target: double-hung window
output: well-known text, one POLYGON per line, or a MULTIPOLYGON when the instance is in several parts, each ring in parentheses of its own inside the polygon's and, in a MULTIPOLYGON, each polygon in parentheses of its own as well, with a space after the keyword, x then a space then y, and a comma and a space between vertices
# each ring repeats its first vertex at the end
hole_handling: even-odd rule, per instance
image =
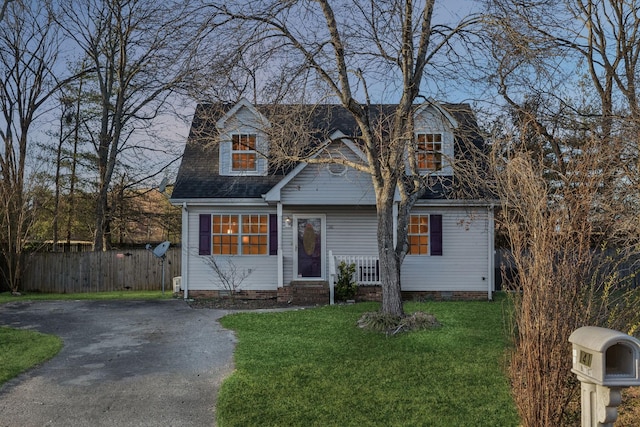
POLYGON ((232 171, 256 171, 257 165, 256 136, 255 134, 232 134, 231 167, 232 171))
POLYGON ((242 215, 242 241, 242 255, 264 255, 268 254, 268 239, 269 235, 268 224, 269 224, 268 215, 242 215))
POLYGON ((200 247, 199 254, 204 255, 269 255, 271 246, 275 251, 275 241, 277 234, 273 237, 275 225, 268 214, 213 214, 213 215, 200 215, 200 247))
POLYGON ((408 234, 409 251, 408 254, 413 255, 442 255, 442 215, 424 214, 411 214, 409 219, 408 234))
POLYGON ((441 133, 416 133, 416 151, 418 170, 439 171, 442 169, 443 146, 442 135, 441 133))
POLYGON ((239 244, 239 215, 212 215, 212 249, 211 253, 217 255, 234 255, 238 254, 239 244))

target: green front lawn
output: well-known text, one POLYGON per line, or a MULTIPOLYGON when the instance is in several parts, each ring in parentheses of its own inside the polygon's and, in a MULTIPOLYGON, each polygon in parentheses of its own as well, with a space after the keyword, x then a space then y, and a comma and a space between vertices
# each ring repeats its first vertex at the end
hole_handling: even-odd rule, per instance
POLYGON ((12 378, 34 366, 47 360, 56 355, 62 347, 62 340, 56 336, 43 334, 38 332, 26 330, 18 330, 4 327, 0 327, 0 385, 12 378))
POLYGON ((506 341, 503 322, 503 302, 434 302, 430 303, 408 303, 405 307, 406 312, 423 311, 434 313, 443 326, 438 329, 390 337, 357 329, 356 322, 363 312, 377 310, 378 305, 371 303, 272 313, 243 313, 222 318, 222 325, 236 331, 239 341, 235 355, 236 371, 223 385, 218 398, 217 417, 221 426, 460 426, 516 426, 519 422, 504 372, 506 341))

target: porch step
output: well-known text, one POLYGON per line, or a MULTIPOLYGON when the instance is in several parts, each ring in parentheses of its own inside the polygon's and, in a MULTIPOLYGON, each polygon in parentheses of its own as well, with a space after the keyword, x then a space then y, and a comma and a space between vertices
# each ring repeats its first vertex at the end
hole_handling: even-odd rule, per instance
POLYGON ((306 305, 311 304, 328 304, 330 296, 329 291, 329 285, 327 281, 293 281, 287 287, 286 285, 284 291, 289 293, 292 304, 302 304, 306 305))

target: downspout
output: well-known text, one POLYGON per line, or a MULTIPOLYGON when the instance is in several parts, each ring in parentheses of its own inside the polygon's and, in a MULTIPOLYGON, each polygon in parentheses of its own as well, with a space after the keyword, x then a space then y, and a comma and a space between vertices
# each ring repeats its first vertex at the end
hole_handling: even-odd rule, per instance
POLYGON ((187 203, 183 201, 182 210, 182 240, 181 263, 182 265, 181 270, 181 277, 182 275, 181 284, 184 290, 183 294, 184 300, 188 299, 188 286, 189 282, 188 277, 189 267, 188 269, 189 257, 188 249, 189 245, 189 234, 188 225, 189 221, 188 214, 187 203))
POLYGON ((487 290, 488 294, 488 299, 491 300, 493 299, 493 294, 495 278, 495 239, 494 208, 493 204, 488 206, 488 240, 487 244, 488 252, 488 277, 488 286, 487 290))
POLYGON ((277 206, 277 217, 278 239, 277 243, 278 247, 277 256, 277 284, 278 288, 282 288, 284 284, 283 269, 283 247, 282 243, 283 223, 283 210, 282 203, 278 201, 277 206))
POLYGON ((397 236, 398 216, 398 203, 394 201, 392 209, 393 221, 393 243, 394 251, 397 246, 397 236))

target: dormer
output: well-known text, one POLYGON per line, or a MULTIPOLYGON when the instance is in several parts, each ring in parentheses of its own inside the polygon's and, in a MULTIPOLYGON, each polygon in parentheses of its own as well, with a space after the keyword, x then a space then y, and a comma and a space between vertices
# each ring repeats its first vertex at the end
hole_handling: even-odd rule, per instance
POLYGON ((219 174, 223 176, 267 176, 268 166, 267 158, 269 149, 268 136, 266 131, 269 127, 269 121, 249 102, 243 98, 215 123, 219 134, 219 174))
POLYGON ((454 130, 458 128, 458 122, 451 113, 434 101, 430 101, 417 108, 414 118, 414 137, 417 162, 420 173, 439 176, 453 176, 453 168, 451 163, 454 158, 454 130))

